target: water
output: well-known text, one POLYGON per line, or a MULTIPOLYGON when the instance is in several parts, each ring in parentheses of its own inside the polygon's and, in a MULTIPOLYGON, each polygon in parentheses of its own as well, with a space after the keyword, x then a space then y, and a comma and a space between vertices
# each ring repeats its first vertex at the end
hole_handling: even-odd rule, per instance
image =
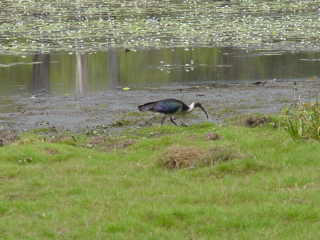
POLYGON ((315 50, 320 51, 320 44, 317 32, 320 27, 319 14, 319 8, 320 0, 307 1, 303 0, 277 1, 256 0, 252 1, 178 0, 121 0, 83 0, 79 1, 43 0, 32 1, 12 0, 8 1, 0 1, 0 54, 24 55, 62 51, 81 52, 107 51, 111 48, 156 48, 179 47, 227 47, 231 46, 251 49, 256 48, 290 50, 315 50))
POLYGON ((250 51, 233 48, 176 48, 172 49, 157 49, 133 51, 122 49, 112 49, 106 52, 99 52, 88 54, 70 54, 65 52, 48 54, 40 54, 24 57, 0 55, 0 96, 20 95, 25 96, 44 93, 56 96, 84 95, 113 90, 121 89, 127 87, 131 90, 147 90, 151 88, 176 88, 197 85, 201 86, 215 83, 234 84, 249 84, 264 80, 291 81, 302 81, 318 77, 320 73, 319 63, 320 59, 320 53, 314 52, 304 52, 294 53, 278 51, 250 51))
MULTIPOLYGON (((55 127, 77 131, 98 126, 108 126, 106 131, 120 127, 135 127, 149 122, 150 114, 137 112, 137 105, 165 98, 177 98, 189 104, 194 101, 201 102, 209 112, 210 121, 220 121, 226 118, 241 114, 254 113, 274 113, 294 102, 300 97, 305 100, 319 98, 319 67, 320 52, 304 52, 296 53, 277 51, 247 51, 235 48, 191 48, 157 49, 133 51, 121 48, 88 54, 70 54, 66 52, 28 56, 16 56, 0 55, 0 129, 14 129, 23 130, 47 127, 55 127)), ((204 121, 203 116, 195 113, 188 117, 188 124, 204 121)), ((155 119, 152 124, 159 124, 155 119)))

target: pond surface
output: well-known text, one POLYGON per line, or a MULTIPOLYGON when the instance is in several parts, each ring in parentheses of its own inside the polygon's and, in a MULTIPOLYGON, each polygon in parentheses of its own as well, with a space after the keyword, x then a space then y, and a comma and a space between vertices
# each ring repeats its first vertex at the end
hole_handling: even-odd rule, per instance
POLYGON ((41 52, 50 53, 54 51, 81 52, 92 52, 117 48, 134 48, 139 49, 183 47, 229 47, 254 48, 290 50, 320 50, 320 41, 318 35, 320 29, 319 12, 320 0, 285 0, 281 1, 259 0, 223 1, 205 0, 85 0, 67 1, 63 0, 2 0, 0 4, 0 53, 16 55, 28 55, 41 52))
POLYGON ((14 95, 25 96, 44 94, 55 96, 79 96, 112 90, 126 89, 135 90, 146 90, 154 88, 177 88, 190 86, 220 84, 258 84, 262 81, 303 81, 320 76, 320 53, 312 52, 305 52, 293 53, 282 51, 248 51, 235 48, 174 48, 170 49, 132 51, 128 49, 112 49, 106 52, 99 52, 88 54, 70 54, 66 53, 40 54, 24 57, 4 55, 0 55, 0 94, 5 97, 14 95))
MULTIPOLYGON (((153 114, 137 112, 137 106, 146 102, 166 98, 178 98, 189 104, 194 101, 201 102, 209 112, 210 121, 221 121, 226 118, 249 113, 273 113, 300 99, 314 99, 318 97, 320 85, 320 70, 319 66, 320 52, 294 52, 257 50, 251 51, 234 48, 191 48, 153 49, 136 51, 121 48, 88 54, 71 54, 67 53, 39 54, 24 57, 0 55, 0 130, 8 128, 22 130, 52 127, 73 130, 85 130, 99 128, 107 132, 116 129, 149 125, 153 114)), ((188 115, 188 124, 206 120, 197 111, 188 115)), ((156 119, 150 124, 159 124, 160 119, 156 119)))

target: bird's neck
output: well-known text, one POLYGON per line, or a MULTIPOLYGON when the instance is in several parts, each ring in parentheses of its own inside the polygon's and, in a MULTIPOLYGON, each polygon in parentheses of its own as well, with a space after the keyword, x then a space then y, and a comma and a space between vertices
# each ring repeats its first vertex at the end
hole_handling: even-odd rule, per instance
POLYGON ((192 103, 188 106, 188 112, 190 112, 194 109, 195 103, 194 102, 192 103))

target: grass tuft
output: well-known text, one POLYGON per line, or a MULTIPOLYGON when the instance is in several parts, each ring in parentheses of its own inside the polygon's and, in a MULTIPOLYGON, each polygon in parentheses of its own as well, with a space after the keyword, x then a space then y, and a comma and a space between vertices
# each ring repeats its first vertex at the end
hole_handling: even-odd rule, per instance
POLYGON ((217 163, 229 161, 235 159, 243 157, 230 147, 222 146, 216 146, 209 149, 203 149, 198 147, 194 147, 178 146, 174 145, 169 147, 165 152, 159 159, 160 163, 167 168, 171 169, 190 168, 209 166, 213 166, 217 163))
POLYGON ((300 101, 290 108, 286 109, 283 117, 283 122, 282 124, 286 130, 292 138, 313 139, 320 140, 320 102, 309 103, 305 103, 300 101))
POLYGON ((264 126, 272 122, 272 118, 269 116, 267 116, 259 114, 252 114, 248 115, 241 115, 228 119, 228 122, 234 125, 240 126, 251 127, 251 128, 264 126))
POLYGON ((245 126, 250 127, 256 127, 264 125, 270 121, 271 120, 264 116, 260 117, 248 117, 245 121, 245 126))

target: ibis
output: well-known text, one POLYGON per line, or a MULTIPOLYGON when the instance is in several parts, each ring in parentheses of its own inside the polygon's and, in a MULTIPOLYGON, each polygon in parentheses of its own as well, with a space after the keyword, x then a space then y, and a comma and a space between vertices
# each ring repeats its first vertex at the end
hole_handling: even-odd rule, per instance
POLYGON ((139 111, 147 111, 156 112, 164 114, 164 116, 161 121, 162 126, 168 116, 170 116, 170 120, 174 125, 178 125, 175 121, 174 115, 187 113, 192 111, 196 108, 200 108, 205 114, 207 119, 208 119, 208 114, 207 112, 201 104, 197 102, 193 102, 189 105, 188 105, 181 101, 176 99, 171 98, 169 99, 165 99, 157 101, 151 102, 146 103, 138 106, 139 111))

